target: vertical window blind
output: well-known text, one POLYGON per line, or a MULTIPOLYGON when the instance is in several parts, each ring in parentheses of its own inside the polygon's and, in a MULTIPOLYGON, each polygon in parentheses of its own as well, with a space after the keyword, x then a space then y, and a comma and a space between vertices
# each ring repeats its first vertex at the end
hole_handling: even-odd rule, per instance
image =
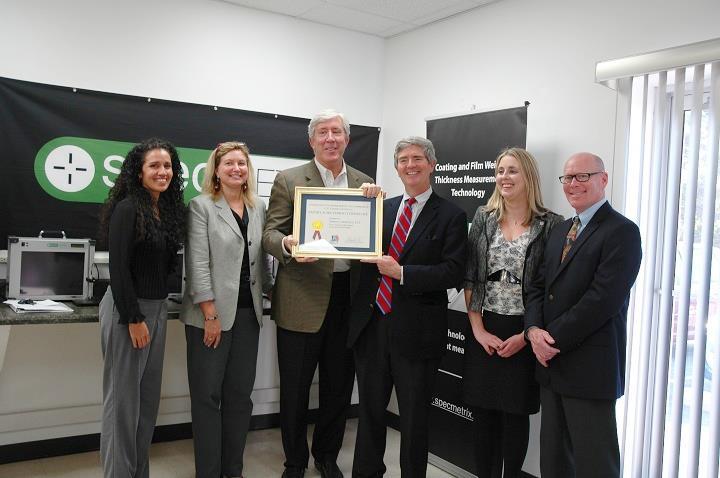
POLYGON ((597 80, 617 89, 616 155, 615 167, 621 169, 613 175, 614 188, 623 193, 613 195, 613 200, 641 229, 644 255, 641 270, 632 294, 628 326, 627 385, 624 399, 617 403, 624 477, 718 477, 720 442, 720 208, 718 172, 718 154, 720 127, 720 39, 666 51, 598 64, 597 80))

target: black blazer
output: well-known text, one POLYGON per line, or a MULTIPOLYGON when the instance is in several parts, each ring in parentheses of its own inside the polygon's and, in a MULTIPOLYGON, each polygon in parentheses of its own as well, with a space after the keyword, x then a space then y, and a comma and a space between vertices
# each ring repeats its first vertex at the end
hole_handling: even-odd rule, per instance
POLYGON ((623 395, 625 378, 626 322, 630 291, 638 273, 642 255, 640 234, 637 226, 615 210, 606 202, 599 209, 581 233, 562 264, 560 260, 564 243, 572 221, 567 220, 557 225, 551 232, 546 246, 543 263, 529 291, 525 317, 525 327, 537 326, 548 331, 553 338, 560 353, 551 359, 547 368, 537 365, 536 376, 540 384, 562 395, 587 399, 616 399, 623 395))
MULTIPOLYGON (((398 262, 403 266, 404 284, 393 280, 392 311, 387 320, 391 321, 391 338, 393 348, 409 358, 428 358, 441 356, 446 349, 447 325, 447 289, 460 286, 463 278, 467 251, 467 217, 464 211, 433 192, 412 228, 398 262)), ((354 297, 349 327, 348 346, 353 346, 373 314, 380 277, 376 264, 366 264, 362 267, 359 288, 354 297)), ((384 201, 383 238, 383 251, 387 253, 402 195, 384 201)))

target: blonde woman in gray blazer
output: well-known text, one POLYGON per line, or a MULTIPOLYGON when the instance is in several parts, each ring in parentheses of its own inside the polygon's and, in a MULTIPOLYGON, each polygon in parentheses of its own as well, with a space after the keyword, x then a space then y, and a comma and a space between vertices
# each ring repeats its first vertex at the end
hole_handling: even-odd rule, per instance
POLYGON ((245 442, 253 406, 250 396, 254 385, 258 346, 259 329, 262 325, 262 293, 269 293, 273 284, 268 257, 261 248, 261 238, 265 220, 265 205, 255 194, 254 172, 246 144, 232 141, 219 144, 208 158, 202 194, 189 202, 188 235, 185 248, 186 284, 181 317, 186 326, 188 374, 191 401, 196 477, 239 477, 242 473, 245 442))

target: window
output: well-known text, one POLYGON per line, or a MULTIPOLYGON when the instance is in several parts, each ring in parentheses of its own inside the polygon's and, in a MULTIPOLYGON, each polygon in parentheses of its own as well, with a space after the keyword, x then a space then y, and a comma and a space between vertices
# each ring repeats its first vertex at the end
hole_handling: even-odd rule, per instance
POLYGON ((624 176, 624 213, 639 225, 643 238, 643 264, 633 293, 628 326, 628 351, 626 397, 617 404, 625 477, 718 477, 720 434, 720 222, 720 183, 718 179, 718 133, 720 117, 720 62, 626 78, 619 82, 618 93, 628 106, 626 170, 624 176))

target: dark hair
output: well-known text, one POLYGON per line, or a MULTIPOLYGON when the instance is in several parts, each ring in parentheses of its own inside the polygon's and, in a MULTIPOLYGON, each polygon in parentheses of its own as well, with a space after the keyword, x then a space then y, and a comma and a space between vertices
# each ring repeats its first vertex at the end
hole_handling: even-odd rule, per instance
POLYGON ((111 216, 117 204, 125 198, 130 198, 136 206, 136 241, 146 240, 153 241, 166 240, 171 250, 178 250, 183 245, 185 234, 185 207, 183 201, 183 187, 182 171, 177 151, 171 143, 161 139, 150 138, 135 146, 128 152, 114 185, 110 190, 101 212, 101 237, 107 238, 111 216), (152 197, 141 183, 140 176, 146 153, 156 149, 166 150, 171 158, 173 175, 167 190, 161 193, 158 200, 158 205, 161 221, 158 221, 154 213, 152 197))

